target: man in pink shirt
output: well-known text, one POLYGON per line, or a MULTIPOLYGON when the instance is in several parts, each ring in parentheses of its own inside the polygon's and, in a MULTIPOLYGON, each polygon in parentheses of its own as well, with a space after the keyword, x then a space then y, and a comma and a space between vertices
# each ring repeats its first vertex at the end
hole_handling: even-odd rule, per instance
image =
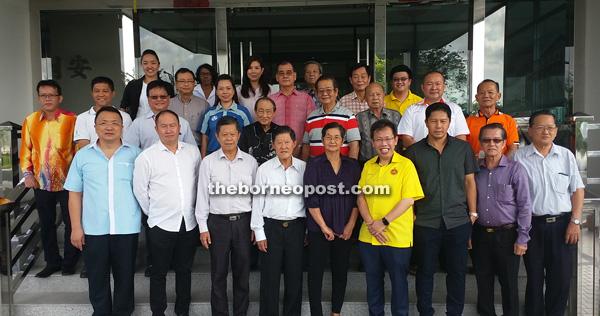
MULTIPOLYGON (((296 72, 294 70, 293 66, 290 62, 284 61, 278 65, 276 77, 281 89, 276 93, 269 96, 276 104, 276 111, 272 122, 279 125, 286 125, 292 128, 297 135, 303 135, 307 118, 310 113, 316 109, 314 101, 307 93, 301 92, 295 89, 296 72)), ((299 158, 301 153, 301 143, 293 150, 293 156, 299 158)))

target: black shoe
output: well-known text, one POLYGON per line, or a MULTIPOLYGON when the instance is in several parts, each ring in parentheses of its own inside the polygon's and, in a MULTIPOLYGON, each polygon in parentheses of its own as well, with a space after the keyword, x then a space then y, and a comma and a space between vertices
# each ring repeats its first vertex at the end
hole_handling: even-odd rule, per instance
POLYGON ((62 268, 62 274, 63 276, 67 276, 72 275, 76 273, 76 270, 74 266, 66 266, 62 268))
POLYGON ((87 271, 85 265, 84 265, 80 273, 80 278, 87 278, 88 276, 87 271))
POLYGON ((178 316, 189 316, 189 313, 181 313, 183 314, 178 314, 178 316))
POLYGON ((150 277, 152 273, 152 265, 148 265, 146 268, 144 273, 145 277, 150 277))
POLYGON ((46 266, 43 270, 36 274, 35 277, 40 278, 46 278, 56 272, 61 271, 61 267, 54 267, 46 266))

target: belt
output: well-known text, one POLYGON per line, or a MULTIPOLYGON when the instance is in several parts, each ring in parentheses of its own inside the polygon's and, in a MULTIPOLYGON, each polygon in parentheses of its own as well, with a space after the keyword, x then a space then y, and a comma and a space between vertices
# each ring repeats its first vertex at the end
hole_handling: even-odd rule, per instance
POLYGON ((503 231, 511 229, 517 227, 517 225, 516 223, 513 223, 509 224, 497 227, 487 227, 481 226, 486 232, 491 233, 503 231))
POLYGON ((250 214, 252 212, 243 212, 245 213, 233 214, 211 214, 209 215, 220 217, 218 218, 226 219, 231 222, 234 222, 250 214))
POLYGON ((571 213, 563 213, 559 215, 548 215, 534 216, 533 215, 532 220, 538 221, 542 221, 546 223, 547 224, 556 222, 560 219, 569 217, 571 216, 571 213))
POLYGON ((299 217, 291 220, 278 220, 265 217, 264 216, 264 221, 267 222, 277 225, 281 225, 282 227, 286 228, 291 225, 298 223, 302 223, 306 221, 306 218, 303 217, 299 217))

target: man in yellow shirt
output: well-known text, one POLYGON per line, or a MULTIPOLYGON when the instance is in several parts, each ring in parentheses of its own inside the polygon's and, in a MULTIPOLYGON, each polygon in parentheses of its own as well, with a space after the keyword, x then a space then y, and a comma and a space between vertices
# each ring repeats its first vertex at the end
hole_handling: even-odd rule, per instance
POLYGON ((398 141, 396 125, 387 119, 382 119, 373 124, 370 131, 371 140, 378 155, 365 163, 359 183, 364 192, 359 195, 357 202, 360 214, 364 220, 359 235, 359 250, 365 269, 367 284, 367 298, 370 315, 384 315, 385 297, 383 289, 385 269, 389 272, 392 287, 391 310, 393 316, 408 315, 409 305, 407 276, 409 267, 409 260, 413 243, 413 202, 424 197, 416 169, 412 162, 394 151, 398 141), (374 185, 385 185, 390 189, 389 194, 367 194, 374 185))
POLYGON ((410 86, 412 82, 412 71, 405 65, 399 65, 392 68, 390 72, 390 76, 393 89, 391 93, 385 97, 384 101, 386 106, 386 108, 398 111, 403 115, 407 107, 422 100, 422 98, 414 94, 410 90, 410 86))

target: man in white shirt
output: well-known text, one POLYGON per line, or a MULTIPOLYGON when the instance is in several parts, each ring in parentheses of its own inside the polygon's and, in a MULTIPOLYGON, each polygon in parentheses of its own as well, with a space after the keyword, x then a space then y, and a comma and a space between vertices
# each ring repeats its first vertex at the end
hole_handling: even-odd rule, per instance
MULTIPOLYGON (((279 315, 279 300, 280 278, 282 270, 284 274, 285 289, 283 305, 283 315, 300 315, 302 298, 302 257, 306 224, 306 210, 303 196, 299 194, 271 194, 270 188, 264 194, 254 195, 251 222, 251 227, 254 232, 256 243, 261 253, 260 315, 279 315)), ((282 126, 273 132, 273 146, 278 156, 269 160, 258 168, 255 181, 257 186, 284 189, 302 185, 306 163, 292 156, 296 143, 295 132, 289 126, 282 126)))
MULTIPOLYGON (((96 77, 91 82, 91 94, 95 104, 89 110, 78 115, 77 118, 74 129, 74 141, 82 148, 90 143, 95 143, 98 138, 98 136, 95 130, 95 120, 96 114, 101 107, 112 106, 112 100, 115 96, 114 85, 113 81, 107 77, 96 77)), ((123 124, 123 134, 125 133, 132 122, 131 118, 128 113, 122 112, 123 124)))
POLYGON ((195 254, 199 234, 194 213, 196 198, 196 187, 198 179, 198 166, 201 160, 199 151, 196 145, 182 142, 177 139, 181 128, 178 115, 168 109, 156 114, 156 130, 160 140, 142 152, 136 160, 133 178, 133 190, 142 210, 148 217, 149 234, 151 238, 149 244, 154 255, 150 279, 150 304, 153 315, 163 316, 167 307, 166 290, 166 274, 172 265, 176 274, 176 290, 175 315, 188 315, 191 298, 191 268, 195 254))
POLYGON ((249 304, 249 283, 251 240, 252 233, 250 227, 252 196, 249 192, 233 194, 224 188, 244 186, 248 189, 253 183, 258 164, 252 156, 240 150, 237 146, 241 129, 236 118, 229 116, 223 116, 217 121, 216 136, 221 148, 206 157, 200 167, 198 185, 198 198, 196 206, 196 216, 200 229, 200 239, 203 246, 210 251, 211 269, 211 303, 212 315, 229 315, 227 292, 227 280, 228 270, 231 254, 231 267, 233 279, 233 315, 246 315, 249 304))
POLYGON ((398 135, 401 137, 402 145, 406 148, 428 136, 428 130, 425 124, 425 111, 429 105, 439 102, 447 104, 450 108, 452 113, 448 134, 462 140, 466 140, 466 136, 470 133, 466 120, 461 107, 454 103, 443 99, 442 97, 446 86, 445 77, 439 72, 433 71, 426 74, 421 85, 421 88, 424 95, 424 99, 410 106, 406 109, 398 126, 398 135))
POLYGON ((516 151, 512 157, 523 165, 528 172, 532 214, 530 237, 527 250, 523 258, 527 274, 527 283, 525 295, 525 315, 564 315, 566 309, 572 272, 572 246, 580 240, 580 223, 584 198, 584 186, 573 153, 566 148, 553 144, 558 131, 554 114, 545 109, 534 113, 530 117, 528 131, 533 143, 516 151))

